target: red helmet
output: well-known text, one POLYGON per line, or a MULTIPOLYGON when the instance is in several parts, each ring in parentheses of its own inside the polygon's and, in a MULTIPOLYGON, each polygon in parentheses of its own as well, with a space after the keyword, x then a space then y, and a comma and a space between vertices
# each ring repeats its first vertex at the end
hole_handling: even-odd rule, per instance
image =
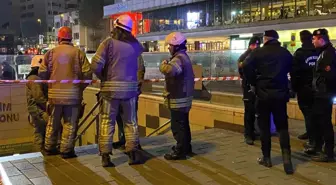
POLYGON ((72 38, 72 32, 71 28, 64 26, 65 27, 61 27, 58 32, 58 38, 71 40, 72 38))

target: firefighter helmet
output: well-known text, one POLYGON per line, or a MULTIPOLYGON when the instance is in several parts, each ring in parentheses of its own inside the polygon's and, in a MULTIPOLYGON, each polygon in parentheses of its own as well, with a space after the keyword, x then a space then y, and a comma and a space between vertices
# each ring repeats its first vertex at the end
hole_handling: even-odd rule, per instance
POLYGON ((183 44, 186 40, 186 37, 180 32, 174 32, 170 33, 165 39, 165 43, 167 44, 174 45, 179 45, 183 44))
POLYGON ((36 55, 32 58, 31 62, 31 66, 32 68, 35 67, 40 67, 41 64, 43 60, 44 56, 42 55, 36 55))
POLYGON ((71 40, 72 38, 72 32, 71 28, 64 26, 65 27, 61 27, 58 32, 58 38, 71 40))
POLYGON ((122 15, 120 16, 116 19, 114 23, 116 27, 122 28, 123 29, 129 32, 131 32, 133 27, 133 21, 130 16, 126 15, 122 15))

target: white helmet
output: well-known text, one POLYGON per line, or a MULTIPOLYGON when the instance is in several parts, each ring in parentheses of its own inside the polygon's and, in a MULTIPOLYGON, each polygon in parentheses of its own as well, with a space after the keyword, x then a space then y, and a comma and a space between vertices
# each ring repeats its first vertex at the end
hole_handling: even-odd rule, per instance
POLYGON ((114 22, 115 26, 118 27, 119 27, 129 32, 131 32, 133 27, 133 21, 130 16, 126 15, 122 15, 118 17, 114 22))
POLYGON ((42 55, 36 55, 32 58, 31 62, 31 66, 32 68, 35 67, 40 67, 41 64, 44 58, 44 56, 42 55))
POLYGON ((182 33, 178 32, 174 32, 170 33, 165 39, 165 43, 167 44, 174 45, 180 45, 187 40, 186 39, 186 38, 182 33))

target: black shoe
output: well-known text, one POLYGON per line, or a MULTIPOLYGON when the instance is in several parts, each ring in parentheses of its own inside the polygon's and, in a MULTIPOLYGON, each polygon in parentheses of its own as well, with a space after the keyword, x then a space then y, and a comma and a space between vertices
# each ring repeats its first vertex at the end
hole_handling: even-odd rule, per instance
POLYGON ((307 155, 309 156, 313 156, 317 154, 317 153, 314 147, 307 147, 309 146, 305 147, 303 152, 307 155))
POLYGON ((288 150, 284 149, 282 152, 283 164, 285 173, 289 175, 289 174, 293 174, 294 172, 293 165, 291 159, 291 152, 288 150))
POLYGON ((325 154, 321 152, 319 152, 316 156, 312 156, 312 157, 311 159, 316 162, 335 162, 335 160, 334 156, 328 156, 325 154))
POLYGON ((65 153, 61 153, 61 157, 64 159, 76 158, 77 156, 74 151, 73 152, 65 153))
POLYGON ((313 148, 316 146, 314 144, 308 141, 304 143, 303 146, 305 148, 313 148))
MULTIPOLYGON (((187 149, 186 155, 193 155, 192 148, 191 144, 188 150, 187 149)), ((174 146, 171 148, 173 152, 176 152, 176 146, 174 146)))
POLYGON ((245 137, 245 143, 249 145, 254 145, 254 140, 250 137, 245 137))
POLYGON ((143 162, 143 157, 140 151, 136 150, 134 151, 128 152, 129 159, 128 164, 131 165, 135 165, 142 164, 143 162))
POLYGON ((185 160, 187 159, 185 154, 182 154, 176 151, 171 152, 173 153, 165 154, 164 157, 166 160, 185 160))
POLYGON ((261 165, 262 165, 269 168, 272 167, 272 163, 270 158, 266 157, 261 157, 257 159, 258 164, 261 165))
POLYGON ((102 154, 102 166, 105 167, 114 167, 115 165, 111 162, 110 155, 108 154, 102 154))
POLYGON ((303 134, 298 136, 298 139, 303 140, 307 140, 308 138, 308 137, 307 133, 305 133, 303 134))

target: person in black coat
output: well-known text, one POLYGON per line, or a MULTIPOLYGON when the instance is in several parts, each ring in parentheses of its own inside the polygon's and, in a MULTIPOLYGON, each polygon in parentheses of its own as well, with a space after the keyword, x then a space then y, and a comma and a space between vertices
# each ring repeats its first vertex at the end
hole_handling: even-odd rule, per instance
POLYGON ((317 60, 315 69, 313 75, 313 84, 312 84, 314 92, 313 99, 312 123, 314 127, 315 139, 316 142, 315 147, 315 151, 317 155, 313 156, 312 160, 319 162, 331 162, 335 161, 334 156, 334 132, 332 122, 331 120, 332 114, 333 99, 336 95, 336 87, 335 83, 336 79, 336 56, 335 49, 331 43, 329 37, 327 29, 318 29, 313 32, 313 43, 315 47, 319 49, 319 56, 317 60), (322 152, 322 147, 324 143, 325 146, 324 152, 322 152))
MULTIPOLYGON (((304 117, 305 121, 306 133, 303 134, 297 137, 303 140, 309 139, 307 146, 314 144, 312 133, 314 131, 311 126, 311 122, 310 117, 312 113, 313 95, 312 83, 313 77, 313 71, 315 67, 316 61, 318 57, 318 53, 314 46, 312 42, 312 37, 313 37, 312 33, 307 30, 300 31, 300 39, 302 43, 302 47, 296 50, 293 57, 293 64, 291 74, 291 79, 292 89, 297 95, 297 99, 299 107, 304 117)), ((309 153, 309 150, 305 150, 306 153, 309 153)))
POLYGON ((2 66, 2 72, 1 79, 6 80, 15 80, 16 78, 15 70, 12 66, 11 67, 7 61, 5 61, 1 64, 2 66))
POLYGON ((240 76, 242 80, 243 98, 245 110, 244 113, 244 128, 245 128, 244 132, 245 140, 246 144, 251 145, 255 144, 254 143, 255 137, 255 132, 254 134, 255 129, 254 125, 256 112, 255 109, 255 96, 253 92, 251 92, 250 85, 247 81, 243 74, 243 72, 242 65, 247 56, 255 49, 259 47, 261 43, 260 38, 256 36, 255 36, 250 39, 248 49, 239 57, 238 62, 238 68, 240 76))
POLYGON ((293 58, 291 54, 287 49, 283 48, 278 40, 279 38, 278 33, 274 30, 267 30, 264 34, 264 46, 256 49, 246 58, 243 64, 243 72, 249 84, 251 84, 251 91, 256 93, 256 110, 258 113, 258 123, 260 130, 261 142, 262 146, 261 147, 263 155, 262 157, 258 159, 258 163, 267 167, 271 167, 272 165, 270 156, 271 149, 270 116, 273 114, 276 129, 279 133, 285 172, 288 174, 292 174, 294 172, 291 160, 291 153, 288 129, 287 104, 289 100, 288 74, 291 70, 292 62, 293 58))

